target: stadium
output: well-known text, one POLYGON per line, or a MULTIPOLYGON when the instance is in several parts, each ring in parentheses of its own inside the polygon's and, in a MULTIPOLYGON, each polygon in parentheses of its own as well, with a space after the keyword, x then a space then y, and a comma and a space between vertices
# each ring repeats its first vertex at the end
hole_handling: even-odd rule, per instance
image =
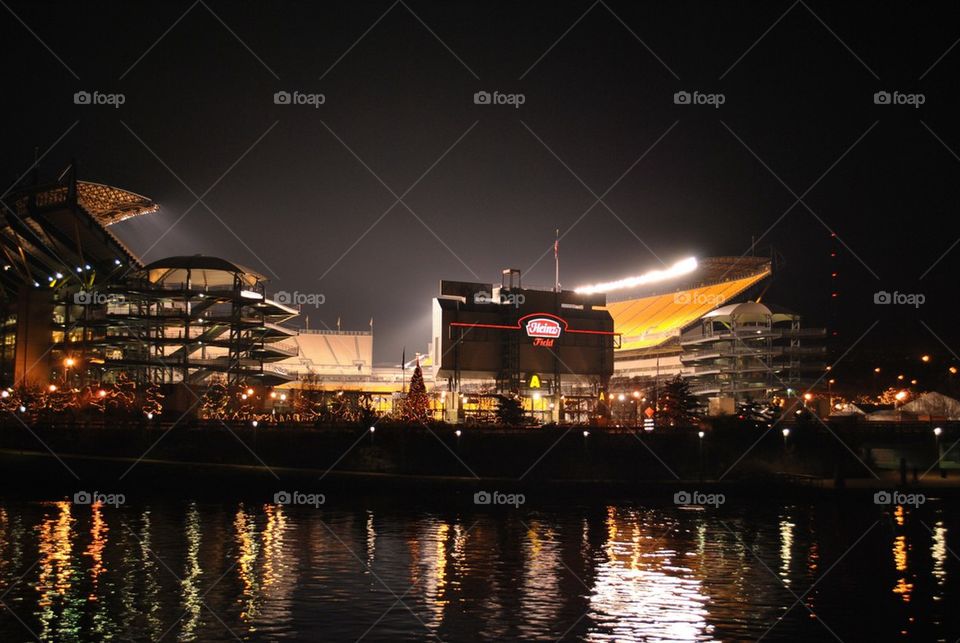
POLYGON ((825 329, 801 328, 800 316, 779 307, 760 303, 774 270, 774 261, 767 256, 688 258, 663 269, 617 281, 578 288, 575 292, 607 294, 607 307, 621 340, 614 354, 614 387, 646 382, 659 382, 679 375, 690 381, 692 394, 716 400, 719 406, 731 411, 734 404, 750 399, 792 394, 811 380, 811 373, 822 372, 825 349, 816 340, 826 336, 825 329))
MULTIPOLYGON (((84 387, 130 378, 141 383, 201 390, 216 382, 273 389, 303 389, 372 401, 377 411, 389 411, 403 394, 413 366, 422 365, 437 417, 453 422, 490 414, 496 394, 516 395, 529 415, 543 421, 585 421, 595 416, 605 397, 619 387, 655 384, 678 375, 690 381, 692 393, 730 409, 743 400, 790 394, 823 369, 822 329, 801 328, 799 315, 761 301, 775 264, 764 256, 689 258, 641 275, 571 290, 523 288, 517 270, 504 270, 501 284, 443 281, 434 300, 430 347, 398 365, 374 365, 372 330, 302 330, 291 325, 300 311, 268 296, 266 277, 229 260, 204 256, 172 256, 146 265, 109 230, 114 223, 158 211, 158 205, 146 197, 112 186, 78 180, 72 165, 55 183, 22 185, 3 200, 0 240, 5 260, 1 273, 3 322, 0 326, 0 375, 6 385, 84 387)), ((285 401, 295 396, 272 394, 268 398, 285 401)))

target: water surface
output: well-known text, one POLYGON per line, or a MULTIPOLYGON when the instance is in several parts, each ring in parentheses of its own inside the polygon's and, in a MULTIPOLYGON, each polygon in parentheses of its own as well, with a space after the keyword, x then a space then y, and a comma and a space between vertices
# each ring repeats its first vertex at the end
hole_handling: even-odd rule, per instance
POLYGON ((86 641, 97 640, 261 641, 284 639, 339 641, 488 640, 656 641, 802 640, 811 641, 956 640, 960 634, 958 578, 960 571, 960 524, 950 504, 930 499, 921 509, 878 507, 864 500, 833 504, 728 504, 718 509, 693 510, 631 502, 574 504, 547 509, 491 507, 433 510, 421 504, 356 501, 353 506, 291 507, 259 502, 206 503, 162 501, 116 507, 53 502, 0 501, 0 640, 86 641))

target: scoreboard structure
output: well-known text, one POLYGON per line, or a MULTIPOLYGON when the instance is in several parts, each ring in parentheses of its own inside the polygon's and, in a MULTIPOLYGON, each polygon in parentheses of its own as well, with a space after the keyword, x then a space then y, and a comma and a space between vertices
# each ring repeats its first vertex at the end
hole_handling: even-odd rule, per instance
POLYGON ((619 340, 603 294, 578 294, 573 292, 522 288, 519 270, 503 270, 503 279, 499 286, 485 283, 441 281, 439 295, 433 302, 432 361, 436 382, 447 381, 447 389, 457 394, 463 391, 485 389, 522 396, 553 397, 558 409, 561 395, 595 394, 605 390, 613 371, 613 356, 619 340))

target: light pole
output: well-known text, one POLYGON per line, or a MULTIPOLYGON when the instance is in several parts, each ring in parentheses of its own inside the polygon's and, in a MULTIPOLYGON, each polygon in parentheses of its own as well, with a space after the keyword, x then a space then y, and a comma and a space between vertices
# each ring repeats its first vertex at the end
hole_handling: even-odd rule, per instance
POLYGON ((894 399, 894 414, 898 422, 900 418, 899 412, 897 406, 897 402, 901 402, 906 399, 907 395, 906 391, 902 390, 895 394, 894 399))
POLYGON ((942 433, 942 427, 935 427, 933 431, 935 438, 935 444, 937 461, 936 462, 938 473, 942 479, 944 477, 944 471, 942 468, 942 458, 940 452, 939 440, 942 433))
POLYGON ((706 433, 702 430, 698 432, 698 450, 699 472, 699 481, 702 482, 703 480, 704 469, 703 450, 703 439, 706 433))
POLYGON ((70 368, 74 366, 77 363, 73 357, 66 357, 63 362, 64 366, 64 386, 68 388, 69 382, 69 374, 70 368))

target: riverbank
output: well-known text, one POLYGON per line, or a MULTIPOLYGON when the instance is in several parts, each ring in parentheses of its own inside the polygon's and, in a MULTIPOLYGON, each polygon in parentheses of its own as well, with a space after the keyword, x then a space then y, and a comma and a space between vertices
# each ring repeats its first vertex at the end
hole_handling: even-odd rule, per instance
POLYGON ((271 502, 277 493, 322 494, 330 507, 372 497, 394 501, 412 500, 437 506, 473 504, 471 496, 481 492, 524 495, 524 505, 549 506, 588 499, 631 500, 653 505, 687 504, 693 507, 711 503, 697 498, 723 496, 721 503, 782 501, 811 502, 824 500, 868 502, 880 491, 920 494, 932 498, 960 499, 960 475, 944 478, 931 474, 902 485, 897 474, 888 471, 878 478, 871 477, 836 480, 776 472, 751 477, 688 479, 667 478, 627 481, 604 478, 574 479, 484 477, 386 473, 293 467, 204 462, 182 462, 151 458, 80 455, 76 454, 0 449, 0 480, 5 496, 32 499, 69 498, 79 491, 106 494, 124 494, 126 503, 176 497, 213 501, 248 498, 256 502, 271 502))
POLYGON ((941 479, 932 442, 924 432, 901 432, 885 440, 874 432, 856 433, 840 427, 794 426, 786 437, 778 427, 727 427, 701 433, 698 429, 674 429, 651 432, 556 426, 530 428, 380 425, 373 428, 350 425, 315 427, 259 427, 215 423, 202 426, 167 426, 152 424, 104 426, 8 424, 0 428, 0 462, 5 489, 61 494, 80 488, 195 495, 232 489, 261 495, 267 491, 322 488, 334 495, 356 493, 517 491, 547 497, 552 493, 662 498, 678 491, 705 490, 755 497, 813 497, 912 488, 950 494, 960 487, 960 472, 948 469, 941 479), (906 479, 901 479, 900 460, 905 462, 906 479))

